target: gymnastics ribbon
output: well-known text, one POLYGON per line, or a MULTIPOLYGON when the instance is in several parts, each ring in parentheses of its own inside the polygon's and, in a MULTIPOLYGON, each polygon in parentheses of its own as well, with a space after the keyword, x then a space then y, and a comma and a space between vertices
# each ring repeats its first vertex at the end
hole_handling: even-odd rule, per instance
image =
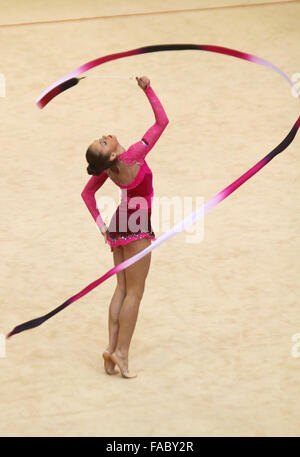
MULTIPOLYGON (((16 326, 7 336, 8 338, 15 334, 37 327, 68 306, 88 293, 109 278, 127 268, 178 233, 182 232, 210 210, 226 198, 248 180, 252 177, 277 155, 288 147, 295 137, 300 126, 300 115, 289 133, 279 145, 256 164, 232 183, 209 200, 191 214, 178 223, 171 229, 157 239, 149 246, 142 251, 128 259, 122 262, 108 271, 102 276, 87 286, 78 293, 67 300, 64 303, 45 315, 16 326)), ((256 56, 227 48, 217 46, 205 45, 181 44, 173 44, 168 45, 160 45, 143 47, 134 50, 121 53, 113 54, 94 60, 79 67, 49 87, 37 100, 37 104, 41 109, 58 94, 78 83, 78 76, 84 72, 96 66, 115 59, 151 52, 193 49, 210 51, 232 56, 256 63, 273 69, 286 79, 292 87, 294 86, 289 77, 273 64, 256 56)))
POLYGON ((36 103, 42 110, 53 98, 69 88, 77 84, 79 81, 77 77, 83 73, 95 67, 110 61, 132 56, 148 53, 167 51, 194 50, 199 50, 213 52, 231 56, 255 63, 272 69, 278 73, 293 87, 295 87, 293 83, 287 75, 276 66, 270 62, 254 55, 223 47, 212 45, 180 44, 164 44, 160 45, 157 45, 141 47, 136 49, 104 56, 83 64, 60 79, 53 84, 41 94, 36 101, 36 103))

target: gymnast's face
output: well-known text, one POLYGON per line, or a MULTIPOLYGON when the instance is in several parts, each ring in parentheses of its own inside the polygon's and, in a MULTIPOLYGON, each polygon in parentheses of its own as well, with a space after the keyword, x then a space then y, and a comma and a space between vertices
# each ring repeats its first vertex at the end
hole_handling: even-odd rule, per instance
POLYGON ((116 136, 112 135, 106 135, 108 136, 103 135, 102 137, 94 141, 90 146, 90 147, 94 154, 98 156, 100 155, 105 156, 109 155, 111 160, 114 160, 116 156, 116 153, 118 145, 119 144, 117 139, 116 136))

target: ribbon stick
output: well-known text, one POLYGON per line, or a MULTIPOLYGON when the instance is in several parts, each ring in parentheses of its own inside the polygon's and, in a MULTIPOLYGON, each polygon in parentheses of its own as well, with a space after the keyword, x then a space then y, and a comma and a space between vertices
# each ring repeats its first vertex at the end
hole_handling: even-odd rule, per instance
POLYGON ((134 77, 126 76, 108 75, 90 75, 85 78, 91 79, 90 78, 108 79, 126 79, 131 80, 135 79, 134 77))
MULTIPOLYGON (((18 333, 37 327, 68 306, 88 293, 96 287, 115 274, 125 269, 177 234, 183 231, 227 197, 252 177, 273 159, 277 155, 288 147, 295 137, 300 127, 300 115, 289 133, 279 145, 245 173, 228 186, 218 193, 195 211, 173 227, 173 228, 161 236, 145 249, 134 256, 122 262, 108 271, 102 276, 87 286, 78 293, 67 300, 62 304, 47 314, 38 318, 28 321, 15 327, 7 336, 7 338, 18 333)), ((273 64, 265 60, 250 54, 246 54, 232 49, 209 45, 176 44, 166 45, 149 46, 121 53, 106 56, 87 63, 76 69, 49 87, 36 101, 37 105, 41 108, 45 106, 58 94, 77 84, 81 78, 77 78, 82 73, 96 66, 115 59, 151 52, 194 49, 215 52, 247 60, 270 68, 274 70, 278 73, 293 87, 293 83, 286 74, 273 64)))

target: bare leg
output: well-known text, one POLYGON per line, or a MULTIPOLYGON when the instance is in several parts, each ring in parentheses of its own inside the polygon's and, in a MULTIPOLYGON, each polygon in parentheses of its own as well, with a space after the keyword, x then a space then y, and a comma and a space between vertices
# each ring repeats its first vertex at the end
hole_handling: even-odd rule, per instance
MULTIPOLYGON (((110 355, 115 351, 117 343, 119 328, 119 315, 122 304, 126 294, 126 286, 125 275, 124 271, 117 273, 117 285, 114 293, 110 303, 109 312, 109 320, 108 324, 109 330, 109 343, 107 349, 103 352, 104 364, 105 370, 107 374, 115 374, 115 362, 111 361, 110 355)), ((113 249, 114 266, 120 264, 124 259, 124 254, 122 245, 113 249)))
MULTIPOLYGON (((144 291, 146 278, 149 270, 151 258, 151 254, 148 254, 133 265, 129 267, 125 270, 126 286, 126 295, 123 302, 119 316, 119 329, 117 345, 114 354, 110 357, 119 367, 123 376, 126 377, 135 377, 136 375, 130 373, 128 369, 128 356, 130 344, 137 320, 140 302, 144 291)), ((134 241, 124 246, 124 259, 131 257, 145 248, 150 245, 150 241, 145 238, 134 241)))

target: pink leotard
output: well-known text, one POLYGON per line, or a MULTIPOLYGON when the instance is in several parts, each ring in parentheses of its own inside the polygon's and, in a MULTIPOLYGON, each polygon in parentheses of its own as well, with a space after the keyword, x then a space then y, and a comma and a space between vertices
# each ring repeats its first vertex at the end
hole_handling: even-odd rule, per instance
MULTIPOLYGON (((148 211, 151 213, 151 204, 153 196, 152 173, 145 160, 146 155, 153 147, 159 138, 169 122, 165 112, 159 100, 149 85, 145 92, 151 104, 155 117, 155 122, 147 131, 140 141, 130 146, 128 150, 118 156, 118 159, 129 165, 136 163, 140 164, 139 170, 132 182, 125 186, 113 180, 122 190, 122 197, 118 210, 126 207, 130 207, 130 201, 135 197, 142 197, 147 204, 148 211)), ((81 195, 87 206, 99 229, 105 224, 102 219, 96 204, 95 193, 102 186, 109 176, 105 170, 98 176, 93 176, 86 185, 81 195)), ((107 241, 112 246, 123 244, 137 238, 141 237, 143 234, 135 236, 131 233, 130 237, 123 240, 113 241, 108 236, 107 241)), ((149 238, 155 238, 148 235, 144 234, 149 238)))

